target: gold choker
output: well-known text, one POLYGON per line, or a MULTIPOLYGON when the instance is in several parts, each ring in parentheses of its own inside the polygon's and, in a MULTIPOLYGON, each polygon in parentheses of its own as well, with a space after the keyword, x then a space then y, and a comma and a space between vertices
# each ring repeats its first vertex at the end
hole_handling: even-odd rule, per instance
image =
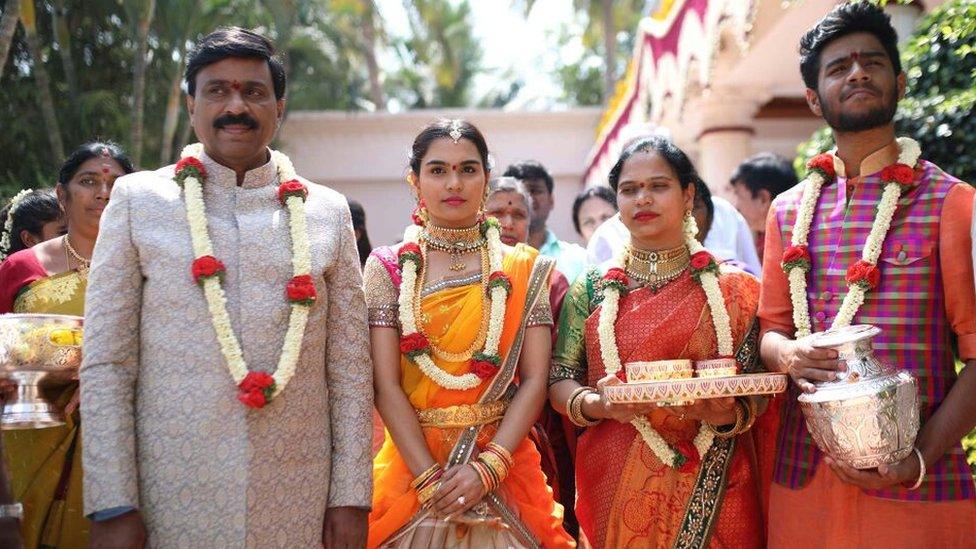
POLYGON ((450 270, 457 272, 463 271, 465 266, 461 256, 479 249, 487 243, 481 232, 480 224, 465 228, 455 229, 439 227, 429 224, 421 231, 420 238, 433 249, 449 253, 451 257, 450 270))
POLYGON ((654 291, 656 291, 682 274, 688 267, 690 263, 690 254, 686 245, 666 250, 652 251, 640 250, 628 245, 625 263, 625 269, 628 275, 654 291))

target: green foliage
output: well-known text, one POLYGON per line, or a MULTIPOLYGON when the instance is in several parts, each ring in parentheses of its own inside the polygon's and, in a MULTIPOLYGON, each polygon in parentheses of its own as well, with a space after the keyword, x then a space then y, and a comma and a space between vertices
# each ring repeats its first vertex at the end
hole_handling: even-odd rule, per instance
MULTIPOLYGON (((603 104, 609 99, 604 96, 604 75, 607 69, 605 58, 603 34, 604 30, 602 4, 599 0, 573 0, 580 24, 562 29, 558 37, 559 48, 564 50, 573 45, 582 47, 581 54, 567 59, 562 56, 556 67, 554 78, 564 91, 562 99, 571 105, 586 106, 603 104)), ((646 2, 637 0, 627 0, 613 3, 612 16, 616 47, 613 70, 618 80, 623 77, 633 52, 636 30, 643 14, 646 2)))
POLYGON ((482 70, 482 48, 474 34, 472 14, 467 0, 457 2, 449 0, 417 0, 406 4, 412 32, 409 38, 393 40, 393 44, 400 63, 400 70, 387 80, 386 92, 406 108, 461 107, 471 104, 475 76, 482 70))
MULTIPOLYGON (((906 98, 900 103, 895 121, 897 134, 911 136, 920 143, 924 158, 936 164, 949 173, 967 182, 976 183, 976 90, 973 84, 976 73, 976 1, 954 0, 945 4, 926 17, 903 52, 903 66, 907 76, 906 98)), ((801 175, 805 172, 803 165, 807 158, 834 145, 828 128, 823 128, 799 146, 795 166, 801 175)))

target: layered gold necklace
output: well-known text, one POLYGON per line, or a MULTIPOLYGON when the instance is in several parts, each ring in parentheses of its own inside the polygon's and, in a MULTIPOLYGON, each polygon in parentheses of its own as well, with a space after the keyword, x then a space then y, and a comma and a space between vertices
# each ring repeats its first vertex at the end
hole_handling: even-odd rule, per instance
POLYGON ((451 257, 450 271, 459 272, 466 270, 462 255, 481 249, 487 243, 481 232, 480 224, 467 228, 455 229, 438 227, 428 223, 422 231, 420 237, 421 241, 433 249, 449 253, 451 257))
POLYGON ((86 278, 90 269, 91 259, 84 258, 73 247, 70 242, 69 236, 66 233, 62 238, 62 245, 66 254, 71 256, 78 264, 77 270, 80 276, 86 278))
POLYGON ((665 285, 679 277, 690 265, 690 253, 686 245, 666 250, 651 251, 639 250, 628 244, 624 267, 627 274, 645 286, 650 288, 655 292, 665 285))

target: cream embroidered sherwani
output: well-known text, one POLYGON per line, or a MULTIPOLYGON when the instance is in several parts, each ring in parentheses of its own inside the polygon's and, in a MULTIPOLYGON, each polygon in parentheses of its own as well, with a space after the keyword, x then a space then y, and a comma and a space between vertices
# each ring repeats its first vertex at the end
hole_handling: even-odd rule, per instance
MULTIPOLYGON (((319 297, 311 308, 297 371, 283 392, 262 409, 249 409, 237 400, 237 391, 220 351, 202 290, 191 279, 192 248, 181 190, 172 180, 173 166, 119 178, 102 219, 87 294, 82 390, 85 514, 117 507, 138 507, 146 523, 151 547, 314 547, 320 544, 326 507, 347 506, 369 507, 371 500, 371 425, 372 391, 366 313, 358 256, 347 203, 339 192, 308 182, 307 213, 312 262, 319 297)), ((231 321, 250 370, 274 371, 280 354, 290 310, 284 289, 292 274, 288 213, 278 203, 276 170, 273 161, 248 173, 239 188, 234 172, 203 155, 208 176, 203 193, 215 254, 227 267, 224 284, 231 321)))

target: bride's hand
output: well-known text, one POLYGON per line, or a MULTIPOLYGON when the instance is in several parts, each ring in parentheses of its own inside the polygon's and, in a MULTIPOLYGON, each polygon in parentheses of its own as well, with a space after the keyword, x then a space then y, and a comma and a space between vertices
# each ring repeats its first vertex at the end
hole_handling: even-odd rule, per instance
POLYGON ((608 375, 600 380, 597 384, 597 394, 600 400, 587 407, 588 402, 584 402, 584 414, 595 419, 612 419, 622 423, 628 423, 636 417, 645 415, 655 408, 654 404, 649 403, 641 404, 625 404, 613 403, 606 398, 605 387, 622 384, 621 380, 614 375, 608 375))

